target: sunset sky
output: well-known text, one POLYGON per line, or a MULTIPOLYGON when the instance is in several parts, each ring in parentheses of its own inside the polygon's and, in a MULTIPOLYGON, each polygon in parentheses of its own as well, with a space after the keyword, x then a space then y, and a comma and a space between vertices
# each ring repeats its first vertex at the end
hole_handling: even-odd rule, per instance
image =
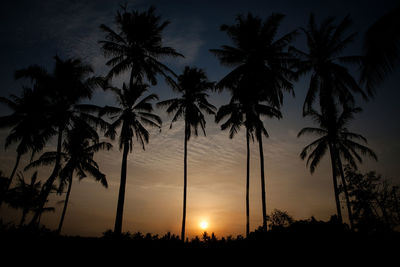
MULTIPOLYGON (((275 13, 285 13, 278 37, 307 23, 309 14, 313 11, 318 21, 331 15, 341 19, 349 13, 354 23, 350 31, 359 33, 356 41, 345 50, 347 55, 360 54, 363 33, 375 20, 397 5, 398 1, 379 0, 375 1, 258 1, 160 0, 156 1, 135 0, 127 2, 131 8, 144 10, 153 4, 163 19, 171 22, 164 34, 165 45, 171 46, 184 55, 183 59, 162 61, 180 75, 185 65, 203 68, 211 81, 219 81, 230 69, 223 67, 209 49, 231 44, 225 33, 219 30, 220 24, 233 24, 236 15, 250 12, 263 18, 275 13)), ((3 0, 0 9, 0 95, 19 94, 23 85, 29 85, 29 81, 13 81, 13 71, 36 63, 51 71, 54 63, 53 56, 57 55, 62 58, 77 57, 92 65, 98 75, 106 74, 108 70, 97 42, 105 37, 98 25, 105 24, 114 28, 113 20, 119 1, 71 0, 35 1, 3 0)), ((217 236, 245 234, 245 199, 246 153, 245 133, 243 129, 232 139, 215 124, 213 117, 207 117, 206 135, 191 139, 188 145, 188 175, 187 236, 202 234, 201 221, 208 222, 207 232, 215 232, 217 236)), ((310 120, 302 117, 302 106, 310 76, 305 76, 295 83, 295 97, 285 95, 282 120, 264 120, 270 135, 264 142, 266 176, 267 212, 277 209, 285 210, 296 219, 306 219, 312 216, 325 221, 336 212, 328 154, 312 176, 299 156, 301 149, 313 139, 296 137, 301 128, 312 125, 310 120)), ((129 156, 123 227, 123 231, 163 234, 169 231, 179 235, 182 218, 183 170, 183 122, 179 121, 170 129, 171 118, 163 110, 155 109, 163 120, 162 132, 154 129, 144 152, 138 144, 129 156)), ((368 145, 378 154, 379 162, 367 161, 359 168, 364 171, 375 170, 394 183, 400 184, 400 111, 399 100, 400 67, 378 89, 375 98, 368 102, 358 99, 357 103, 364 110, 350 126, 350 130, 363 135, 369 140, 368 145)), ((89 176, 80 182, 74 180, 70 202, 64 224, 63 234, 97 236, 114 227, 122 154, 115 143, 113 151, 98 153, 95 157, 110 184, 107 190, 89 176)), ((262 224, 260 177, 258 146, 255 142, 251 145, 250 210, 250 229, 253 230, 262 224)), ((15 162, 15 146, 4 151, 4 142, 9 130, 0 130, 0 169, 8 177, 15 162)), ((41 222, 53 230, 57 227, 62 207, 63 196, 52 196, 50 205, 56 208, 56 212, 43 215, 41 222)), ((160 77, 158 85, 149 89, 163 100, 176 96, 160 77)), ((100 105, 115 105, 113 95, 98 90, 90 103, 100 105)), ((22 212, 9 209, 3 205, 0 210, 0 218, 6 221, 19 221, 22 212)), ((218 107, 229 101, 229 93, 210 93, 210 102, 218 107)), ((300 34, 293 45, 302 50, 306 49, 305 38, 300 34)), ((122 75, 113 80, 116 86, 129 79, 127 75, 122 75)), ((41 168, 38 175, 43 179, 48 177, 50 169, 41 168)), ((9 110, 1 104, 0 116, 8 114, 9 110)), ((20 170, 28 163, 29 155, 24 155, 20 170)), ((55 150, 54 141, 45 150, 55 150)), ((25 172, 25 179, 30 178, 31 172, 25 172)))

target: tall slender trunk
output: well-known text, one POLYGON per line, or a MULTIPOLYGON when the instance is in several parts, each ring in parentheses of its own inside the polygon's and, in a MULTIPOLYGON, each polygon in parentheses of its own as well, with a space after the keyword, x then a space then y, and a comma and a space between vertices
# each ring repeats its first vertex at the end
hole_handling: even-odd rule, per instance
POLYGON ((124 145, 122 162, 121 171, 121 178, 119 191, 116 216, 114 231, 115 234, 120 235, 122 231, 123 211, 124 206, 125 190, 126 186, 127 164, 127 159, 129 151, 129 143, 125 141, 124 145))
POLYGON ((184 181, 183 200, 183 213, 182 222, 181 239, 184 243, 185 239, 185 234, 186 214, 186 208, 187 188, 187 149, 188 125, 185 119, 185 127, 184 146, 184 181))
POLYGON ((58 131, 57 146, 57 151, 55 165, 53 170, 50 176, 47 180, 45 184, 43 186, 39 197, 40 201, 39 206, 34 215, 29 225, 34 226, 39 224, 39 218, 44 209, 45 204, 52 188, 55 180, 58 175, 58 174, 60 167, 61 156, 62 140, 63 128, 59 127, 58 131))
POLYGON ((250 178, 249 180, 250 174, 250 146, 249 135, 249 131, 250 130, 246 129, 246 141, 247 155, 247 159, 246 178, 246 237, 250 236, 249 235, 250 229, 250 218, 249 199, 249 188, 250 178))
POLYGON ((9 178, 9 183, 8 181, 7 189, 9 188, 12 183, 13 178, 15 175, 17 168, 18 168, 21 156, 22 156, 20 152, 19 154, 17 151, 17 156, 15 164, 11 174, 9 178))
POLYGON ((262 199, 262 203, 263 221, 263 225, 264 229, 267 229, 267 221, 266 202, 266 198, 265 183, 264 164, 263 146, 262 139, 262 135, 263 134, 259 133, 259 139, 258 137, 259 147, 260 159, 261 175, 261 179, 262 199))
POLYGON ((25 221, 27 213, 29 212, 29 209, 25 208, 23 208, 22 215, 20 222, 19 227, 22 227, 25 221))
POLYGON ((339 170, 341 178, 341 183, 342 181, 345 196, 348 213, 349 220, 351 229, 354 229, 354 223, 351 209, 350 200, 347 187, 347 184, 345 180, 345 177, 341 160, 339 155, 336 150, 336 154, 338 165, 339 170))
POLYGON ((331 145, 330 143, 329 146, 330 153, 331 159, 332 171, 334 190, 335 200, 336 204, 338 219, 340 223, 344 223, 343 222, 340 203, 339 196, 338 188, 337 183, 337 167, 335 154, 331 145))
POLYGON ((72 186, 73 179, 72 178, 72 173, 71 173, 68 180, 68 187, 65 200, 63 209, 61 217, 57 231, 58 234, 60 234, 62 229, 63 224, 66 212, 69 201, 70 194, 72 186))

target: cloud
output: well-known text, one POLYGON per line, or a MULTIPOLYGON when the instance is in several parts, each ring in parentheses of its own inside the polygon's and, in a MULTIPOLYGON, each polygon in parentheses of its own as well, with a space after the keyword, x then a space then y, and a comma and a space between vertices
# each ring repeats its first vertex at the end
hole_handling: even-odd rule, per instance
POLYGON ((164 44, 166 46, 174 47, 177 51, 185 56, 184 58, 168 59, 167 62, 180 66, 193 63, 197 58, 201 47, 204 43, 204 41, 201 37, 201 35, 204 30, 204 25, 202 21, 194 19, 190 21, 180 20, 175 20, 173 24, 171 24, 165 35, 164 44), (179 27, 176 25, 180 25, 179 27), (181 26, 184 25, 184 27, 181 26))

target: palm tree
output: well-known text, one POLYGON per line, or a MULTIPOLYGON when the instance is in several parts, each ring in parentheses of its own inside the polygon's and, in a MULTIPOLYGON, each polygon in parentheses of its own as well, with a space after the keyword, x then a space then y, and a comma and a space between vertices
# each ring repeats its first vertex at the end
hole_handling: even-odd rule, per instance
MULTIPOLYGON (((246 17, 239 15, 236 19, 236 24, 232 25, 222 25, 221 30, 226 32, 235 46, 222 45, 221 49, 211 49, 210 51, 216 55, 222 64, 234 68, 231 72, 226 75, 217 85, 218 89, 227 88, 231 91, 233 100, 237 100, 242 103, 250 109, 252 109, 263 102, 266 102, 268 107, 273 109, 278 118, 281 116, 277 112, 283 103, 283 92, 286 91, 293 93, 293 86, 291 80, 296 78, 295 72, 292 71, 290 66, 293 64, 293 57, 287 51, 287 47, 296 35, 296 31, 289 32, 276 40, 276 36, 279 26, 284 17, 282 14, 272 14, 265 21, 249 13, 246 17)), ((266 227, 267 221, 264 166, 262 138, 263 133, 267 135, 259 114, 252 112, 253 120, 256 124, 251 127, 257 127, 256 134, 260 149, 260 161, 262 196, 263 226, 266 227)), ((266 112, 273 116, 271 110, 266 112)), ((250 122, 250 118, 246 118, 246 121, 250 122)), ((248 112, 247 116, 251 116, 248 112)))
POLYGON ((231 99, 230 104, 222 105, 218 110, 215 117, 215 122, 218 123, 227 118, 225 122, 221 126, 221 130, 229 130, 229 138, 232 139, 240 129, 242 125, 246 125, 246 157, 247 155, 246 162, 246 237, 248 237, 250 230, 250 218, 249 195, 249 188, 250 180, 249 182, 250 174, 250 138, 254 140, 254 138, 251 127, 247 127, 247 124, 245 118, 245 114, 243 113, 243 109, 240 103, 231 99))
POLYGON ((332 17, 326 19, 318 26, 312 13, 309 19, 307 28, 300 28, 306 36, 308 51, 304 52, 292 47, 289 49, 293 54, 297 56, 298 60, 294 65, 300 75, 311 73, 310 83, 303 107, 303 117, 313 108, 313 104, 317 102, 318 106, 321 110, 334 108, 336 98, 341 105, 354 105, 354 98, 353 93, 358 93, 366 99, 366 95, 344 64, 361 62, 362 57, 358 56, 342 56, 343 51, 354 39, 357 33, 345 34, 351 24, 350 16, 346 16, 338 25, 334 24, 335 19, 332 17))
POLYGON ((55 66, 53 72, 49 73, 44 69, 36 65, 34 65, 16 72, 16 78, 30 78, 37 89, 44 94, 45 103, 43 116, 38 118, 46 123, 46 129, 51 129, 57 136, 57 154, 53 170, 50 176, 44 184, 41 193, 41 206, 34 215, 30 224, 35 225, 39 217, 40 213, 43 208, 60 169, 61 158, 62 140, 63 135, 68 126, 85 121, 89 122, 94 125, 102 122, 98 118, 81 112, 75 108, 75 104, 86 98, 90 98, 95 87, 101 85, 102 79, 90 76, 94 70, 88 65, 83 63, 78 59, 61 60, 57 55, 55 58, 55 66))
POLYGON ((129 152, 133 152, 133 142, 135 137, 145 151, 145 144, 149 142, 149 138, 150 134, 145 127, 145 125, 161 129, 162 122, 159 116, 153 113, 153 107, 150 102, 154 100, 158 100, 157 94, 152 94, 142 97, 144 93, 148 91, 148 85, 136 81, 132 86, 126 85, 124 82, 122 88, 118 88, 109 86, 106 89, 113 92, 120 107, 107 106, 100 108, 96 106, 89 105, 85 105, 87 110, 98 111, 99 116, 107 116, 113 120, 106 131, 105 136, 114 140, 117 134, 118 127, 120 128, 119 139, 119 148, 123 151, 121 171, 121 179, 119 191, 114 233, 120 236, 122 229, 122 224, 125 193, 127 170, 127 161, 129 152))
POLYGON ((167 100, 158 103, 157 106, 162 107, 167 107, 166 111, 169 114, 174 114, 171 125, 183 116, 184 120, 184 181, 183 204, 183 212, 181 236, 182 241, 185 241, 186 209, 187 183, 187 144, 192 134, 192 129, 196 137, 198 134, 199 125, 205 136, 206 134, 205 130, 206 124, 204 114, 201 112, 206 112, 207 114, 214 115, 216 108, 207 101, 208 96, 207 91, 214 88, 214 82, 209 82, 206 74, 203 70, 186 66, 182 74, 178 78, 178 83, 170 83, 171 87, 176 91, 181 94, 181 97, 167 100))
POLYGON ((43 109, 45 105, 45 100, 42 93, 36 89, 24 88, 20 96, 12 95, 8 98, 0 97, 0 103, 6 104, 12 111, 12 114, 0 117, 0 128, 7 128, 12 127, 10 133, 7 137, 5 143, 5 148, 8 148, 12 144, 18 142, 18 144, 16 149, 17 153, 16 161, 8 180, 8 183, 5 190, 9 189, 20 162, 21 156, 31 150, 31 159, 33 158, 34 154, 42 150, 47 140, 54 134, 54 130, 50 128, 46 129, 45 125, 46 121, 42 119, 44 114, 43 109))
POLYGON ((117 31, 103 24, 99 28, 106 33, 105 40, 99 41, 102 47, 105 57, 109 59, 105 64, 111 68, 107 77, 111 78, 129 70, 130 74, 129 86, 132 87, 135 79, 142 84, 144 76, 154 86, 157 82, 156 75, 160 74, 167 78, 169 74, 174 74, 174 72, 158 60, 161 58, 170 57, 184 57, 173 48, 163 46, 163 42, 162 33, 169 24, 169 21, 162 21, 160 16, 155 15, 155 7, 150 7, 146 12, 141 12, 134 10, 129 12, 126 5, 121 7, 121 11, 117 11, 115 18, 115 22, 117 31))
POLYGON ((10 206, 14 208, 22 208, 22 216, 20 221, 19 226, 23 226, 24 222, 25 222, 26 216, 30 211, 34 211, 39 205, 39 198, 41 187, 41 183, 39 180, 37 183, 37 170, 31 177, 31 182, 26 184, 24 177, 22 173, 17 174, 18 178, 16 186, 10 190, 8 194, 7 201, 10 206))
MULTIPOLYGON (((250 138, 254 141, 254 133, 259 142, 260 156, 260 160, 263 161, 262 139, 262 135, 268 137, 268 133, 264 126, 260 117, 263 116, 276 117, 280 119, 281 115, 280 111, 271 107, 258 103, 254 105, 248 105, 232 99, 229 104, 221 106, 216 115, 216 122, 218 123, 222 120, 228 117, 228 118, 221 126, 221 130, 225 130, 229 129, 230 133, 228 137, 233 138, 240 129, 243 124, 246 129, 246 147, 247 151, 246 170, 246 236, 248 236, 250 231, 249 220, 250 215, 249 208, 249 188, 250 166, 250 138)), ((261 162, 261 176, 264 177, 264 167, 261 162)), ((266 204, 263 200, 263 211, 266 211, 266 204)), ((262 199, 265 200, 265 189, 262 193, 262 199)), ((262 180, 262 188, 265 188, 264 180, 262 180)), ((266 221, 263 221, 263 225, 266 226, 266 221)), ((263 214, 263 217, 267 218, 268 217, 263 214)), ((256 102, 255 100, 250 102, 256 102)))
POLYGON ((387 74, 391 73, 399 64, 400 54, 400 7, 397 7, 381 17, 369 27, 364 37, 364 59, 362 70, 361 81, 365 83, 368 93, 372 95, 376 87, 383 81, 387 74))
POLYGON ((328 149, 330 154, 333 178, 334 190, 336 205, 339 221, 342 222, 342 217, 341 213, 337 180, 337 176, 341 176, 345 194, 351 226, 353 224, 348 194, 344 177, 342 163, 342 158, 355 168, 357 167, 357 161, 362 163, 362 156, 369 156, 377 160, 376 154, 369 148, 357 142, 362 140, 365 144, 368 141, 361 135, 348 131, 347 126, 350 120, 353 119, 353 114, 360 111, 360 108, 351 108, 345 107, 339 117, 336 113, 324 113, 320 114, 313 110, 308 111, 308 116, 311 116, 319 128, 309 127, 303 128, 298 134, 299 137, 305 134, 313 134, 320 137, 308 145, 301 152, 300 156, 303 160, 307 157, 307 167, 308 165, 312 174, 328 149))
MULTIPOLYGON (((61 180, 59 192, 62 192, 65 184, 68 184, 64 205, 57 232, 61 232, 67 208, 72 187, 73 177, 74 174, 78 176, 80 180, 86 177, 88 174, 101 183, 104 187, 108 187, 106 177, 100 170, 98 164, 93 160, 94 153, 104 149, 110 150, 112 146, 109 142, 99 142, 99 137, 96 131, 84 124, 80 125, 76 125, 74 128, 66 130, 66 138, 63 143, 64 152, 61 153, 61 157, 63 164, 59 174, 60 182, 61 180)), ((44 152, 39 159, 29 164, 25 169, 27 169, 44 165, 53 165, 57 157, 57 152, 44 152)))

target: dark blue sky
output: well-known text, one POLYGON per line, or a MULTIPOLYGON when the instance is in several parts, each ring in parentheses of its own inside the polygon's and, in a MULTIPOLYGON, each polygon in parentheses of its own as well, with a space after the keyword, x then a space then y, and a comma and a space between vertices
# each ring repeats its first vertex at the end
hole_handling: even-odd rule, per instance
MULTIPOLYGON (((130 7, 143 10, 154 4, 162 18, 172 21, 164 35, 165 43, 172 46, 185 55, 185 59, 165 61, 172 68, 179 74, 185 65, 192 65, 203 68, 212 80, 217 81, 228 72, 208 50, 229 43, 229 39, 218 29, 221 24, 232 24, 237 14, 250 12, 264 18, 273 13, 285 14, 278 36, 306 25, 310 12, 314 13, 318 21, 332 15, 340 19, 349 14, 354 22, 350 32, 359 32, 358 39, 344 51, 349 55, 359 54, 364 31, 378 18, 397 5, 398 1, 379 0, 375 1, 234 1, 150 0, 128 1, 130 7)), ((102 23, 112 26, 114 14, 118 7, 118 1, 16 0, 2 0, 0 12, 0 95, 19 94, 23 82, 12 79, 14 71, 32 64, 39 64, 51 71, 54 54, 63 57, 80 57, 92 65, 99 75, 107 72, 97 41, 104 37, 98 26, 102 23)), ((298 155, 308 140, 298 140, 295 135, 301 128, 310 125, 310 121, 301 117, 301 109, 308 83, 308 77, 304 77, 295 84, 296 98, 286 95, 283 111, 284 118, 279 121, 265 121, 271 137, 265 144, 267 173, 267 199, 270 206, 287 210, 296 217, 320 216, 325 219, 334 209, 330 180, 326 176, 330 174, 329 164, 324 163, 312 177, 298 155)), ((199 176, 193 171, 193 187, 199 194, 192 199, 216 200, 207 206, 210 219, 218 220, 218 202, 222 210, 239 204, 225 202, 236 197, 242 189, 244 155, 241 135, 232 141, 228 140, 227 134, 219 132, 219 127, 209 118, 207 139, 199 138, 190 143, 198 149, 192 151, 193 169, 204 171, 206 178, 199 176), (216 197, 222 193, 210 194, 220 186, 231 195, 221 195, 222 200, 216 197), (212 160, 224 162, 221 166, 212 166, 212 160), (216 150, 215 154, 208 155, 203 153, 216 150), (232 187, 232 193, 229 189, 228 180, 232 187)), ((367 161, 362 168, 366 170, 375 169, 398 182, 400 170, 398 162, 400 155, 400 108, 398 104, 400 77, 399 67, 382 85, 377 91, 376 97, 369 102, 357 101, 364 111, 352 125, 350 129, 367 137, 370 146, 379 156, 379 163, 367 161)), ((146 154, 137 153, 132 160, 132 183, 139 186, 136 202, 155 209, 161 205, 148 202, 149 197, 170 199, 177 183, 178 206, 167 206, 173 211, 180 208, 181 148, 181 137, 178 124, 175 135, 166 128, 162 135, 152 138, 146 154), (149 177, 157 177, 158 171, 166 166, 172 170, 165 177, 177 177, 161 181, 149 177), (144 188, 157 188, 165 185, 164 192, 150 191, 141 198, 144 188), (146 175, 148 183, 134 179, 146 175), (150 160, 154 165, 145 162, 150 160)), ((86 232, 66 223, 66 227, 70 233, 99 234, 107 225, 112 225, 116 200, 116 192, 120 162, 120 154, 116 148, 113 154, 102 155, 99 161, 100 166, 106 166, 111 189, 99 196, 112 203, 111 208, 104 204, 105 214, 91 216, 100 222, 97 228, 91 225, 86 232)), ((147 222, 153 217, 145 212, 143 220, 132 219, 126 227, 144 231, 161 232, 166 230, 165 226, 147 222)), ((7 173, 14 159, 11 149, 6 152, 2 148, 7 131, 2 130, 0 136, 0 169, 7 173)), ((160 79, 159 85, 151 90, 164 99, 173 94, 160 79)), ((92 101, 100 105, 112 103, 111 96, 99 91, 92 101)), ((218 106, 228 101, 228 93, 212 94, 211 102, 218 106)), ((166 214, 161 218, 172 225, 169 229, 175 230, 175 221, 178 226, 180 221, 166 214)), ((202 208, 193 204, 193 218, 189 213, 189 223, 202 213, 202 208)), ((292 45, 305 50, 305 38, 300 35, 292 45)), ((242 211, 233 210, 227 215, 241 222, 242 211)), ((229 228, 231 232, 240 233, 243 229, 241 224, 229 228)), ((127 211, 134 218, 140 204, 127 211)), ((78 216, 86 216, 88 210, 77 210, 78 216)), ((126 80, 126 75, 115 79, 116 84, 126 80)), ((258 179, 258 166, 254 166, 254 179, 258 179)), ((0 105, 0 116, 8 112, 0 105)), ((257 214, 252 225, 256 225, 260 218, 257 214)), ((162 116, 168 127, 170 118, 162 116)), ((257 195, 254 200, 255 206, 259 205, 257 195)), ((161 214, 166 211, 157 210, 161 214)))

